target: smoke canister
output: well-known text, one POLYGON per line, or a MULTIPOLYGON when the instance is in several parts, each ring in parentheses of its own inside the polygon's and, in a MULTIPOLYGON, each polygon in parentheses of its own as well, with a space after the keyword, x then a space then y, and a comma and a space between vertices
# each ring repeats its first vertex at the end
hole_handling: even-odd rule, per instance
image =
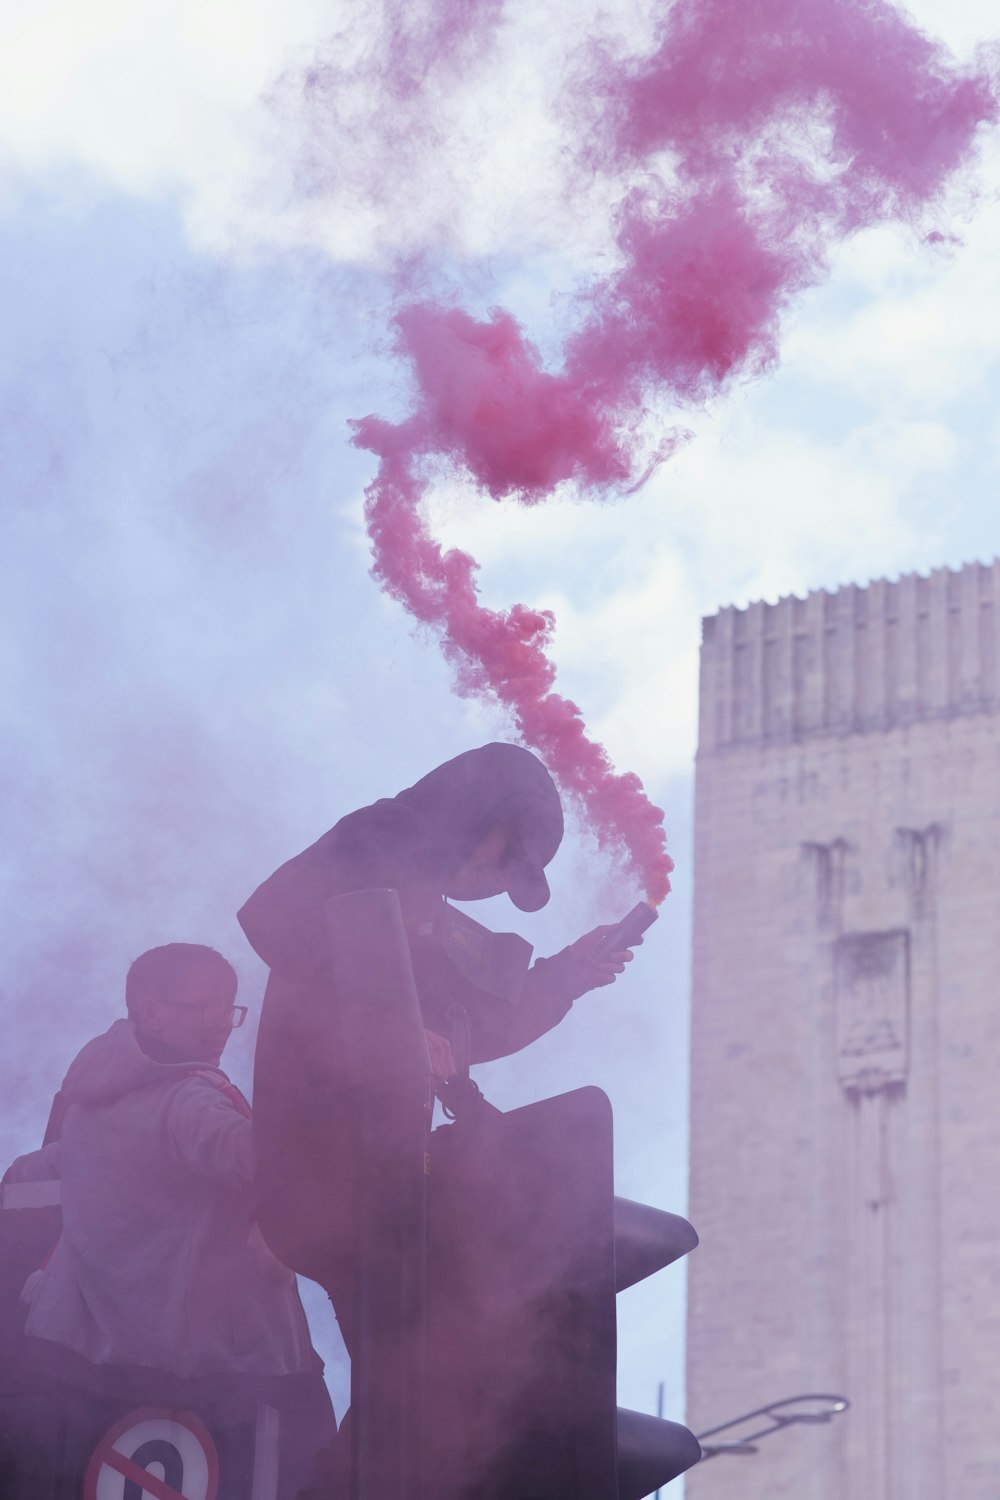
POLYGON ((615 953, 624 951, 632 947, 646 930, 658 919, 658 911, 646 901, 640 901, 628 914, 603 936, 591 951, 590 959, 600 961, 615 953))

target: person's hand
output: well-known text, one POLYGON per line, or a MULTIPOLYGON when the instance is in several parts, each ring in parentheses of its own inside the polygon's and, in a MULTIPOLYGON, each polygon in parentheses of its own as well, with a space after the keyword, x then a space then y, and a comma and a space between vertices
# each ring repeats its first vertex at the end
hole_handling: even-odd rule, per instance
POLYGON ((571 957, 583 977, 589 978, 588 989, 605 986, 613 983, 633 957, 633 948, 641 945, 643 940, 640 935, 629 948, 624 948, 598 958, 592 957, 592 951, 606 934, 612 931, 617 924, 605 924, 597 927, 574 942, 564 952, 571 957))

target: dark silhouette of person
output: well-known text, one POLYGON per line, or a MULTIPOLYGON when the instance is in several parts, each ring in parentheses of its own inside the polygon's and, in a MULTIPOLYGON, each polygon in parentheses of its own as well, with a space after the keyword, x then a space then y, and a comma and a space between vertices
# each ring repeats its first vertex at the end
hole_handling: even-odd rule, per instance
MULTIPOLYGON (((338 1077, 337 998, 328 970, 329 941, 323 907, 333 896, 385 886, 397 890, 406 913, 430 920, 447 898, 468 902, 507 893, 519 910, 534 911, 546 905, 550 894, 545 872, 563 837, 563 812, 557 788, 540 760, 521 746, 495 742, 464 753, 436 768, 406 790, 342 817, 327 833, 265 880, 239 912, 239 921, 256 952, 270 968, 256 1053, 254 1099, 261 1228, 276 1256, 327 1288, 350 1350, 353 1236, 358 1187, 350 1077, 338 1077)), ((437 954, 414 962, 435 1072, 442 1075, 455 1065, 449 1034, 456 1008, 463 1018, 462 1065, 513 1054, 556 1026, 581 994, 614 981, 632 955, 625 951, 597 960, 588 954, 609 929, 601 925, 553 957, 539 959, 527 970, 518 1004, 494 1004, 437 954)))

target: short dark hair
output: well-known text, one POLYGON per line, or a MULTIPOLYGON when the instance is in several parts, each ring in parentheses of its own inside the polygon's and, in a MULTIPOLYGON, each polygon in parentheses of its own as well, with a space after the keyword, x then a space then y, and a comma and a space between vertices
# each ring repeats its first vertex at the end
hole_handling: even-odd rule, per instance
POLYGON ((236 983, 237 975, 231 964, 216 950, 206 945, 189 943, 175 942, 153 948, 143 953, 133 961, 127 973, 125 990, 126 1006, 129 1016, 133 1015, 136 1003, 144 994, 160 1000, 168 998, 169 992, 181 977, 210 965, 225 969, 236 983))

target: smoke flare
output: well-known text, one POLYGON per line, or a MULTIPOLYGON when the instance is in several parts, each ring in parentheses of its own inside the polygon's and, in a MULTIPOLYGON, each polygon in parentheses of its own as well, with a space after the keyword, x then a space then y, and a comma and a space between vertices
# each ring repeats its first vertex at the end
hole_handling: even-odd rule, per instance
MULTIPOLYGON (((619 267, 581 294, 579 327, 566 344, 561 371, 549 372, 513 317, 500 309, 481 322, 456 307, 425 303, 406 305, 396 317, 397 349, 412 366, 418 391, 413 415, 396 425, 370 415, 354 424, 354 442, 378 455, 381 467, 365 496, 375 575, 392 597, 438 633, 462 695, 490 694, 510 711, 520 737, 537 750, 608 848, 621 852, 654 902, 670 889, 662 812, 650 804, 637 776, 615 774, 605 750, 588 737, 579 708, 553 690, 552 614, 518 604, 499 612, 480 605, 473 557, 441 547, 429 533, 421 504, 436 471, 464 473, 492 498, 537 504, 567 480, 598 496, 634 483, 651 459, 636 436, 652 394, 683 404, 702 400, 738 378, 761 374, 777 361, 780 317, 793 294, 821 278, 829 245, 862 227, 919 213, 968 159, 977 127, 997 118, 996 96, 984 72, 961 71, 943 51, 882 0, 760 0, 734 7, 729 0, 679 0, 665 12, 654 52, 639 63, 620 63, 598 52, 570 107, 599 100, 582 162, 623 179, 615 221, 619 267), (625 185, 637 166, 645 172, 643 188, 625 185)), ((679 436, 670 433, 652 456, 653 463, 669 455, 679 436)))

